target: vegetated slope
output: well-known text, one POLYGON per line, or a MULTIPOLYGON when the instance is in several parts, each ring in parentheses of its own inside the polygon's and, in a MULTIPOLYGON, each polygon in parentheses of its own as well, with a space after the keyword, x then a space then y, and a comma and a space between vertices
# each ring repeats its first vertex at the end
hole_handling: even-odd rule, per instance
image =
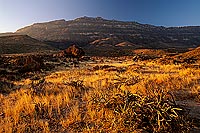
POLYGON ((190 51, 177 55, 176 57, 182 59, 191 59, 200 61, 200 47, 198 47, 190 51))
POLYGON ((197 47, 200 43, 200 27, 198 26, 176 27, 172 27, 168 28, 160 26, 155 26, 146 24, 142 24, 135 22, 126 22, 114 20, 107 20, 100 17, 95 18, 87 17, 83 17, 68 21, 63 20, 59 20, 43 23, 36 23, 18 30, 15 33, 26 34, 32 37, 40 40, 62 42, 76 42, 82 45, 85 44, 96 44, 94 45, 110 44, 109 46, 117 47, 119 43, 127 42, 135 44, 134 46, 128 46, 133 47, 137 46, 147 48, 170 48, 175 47, 180 48, 197 47))
POLYGON ((56 49, 50 46, 35 39, 30 37, 27 35, 19 35, 11 34, 7 35, 5 34, 1 34, 0 37, 0 54, 13 54, 24 53, 41 52, 53 50, 57 50, 56 49))
POLYGON ((185 67, 189 67, 187 66, 191 67, 191 65, 197 68, 199 68, 200 58, 200 47, 198 47, 196 48, 186 52, 177 54, 177 52, 175 55, 171 54, 167 54, 171 56, 164 56, 164 57, 159 59, 158 62, 165 64, 184 64, 185 67))

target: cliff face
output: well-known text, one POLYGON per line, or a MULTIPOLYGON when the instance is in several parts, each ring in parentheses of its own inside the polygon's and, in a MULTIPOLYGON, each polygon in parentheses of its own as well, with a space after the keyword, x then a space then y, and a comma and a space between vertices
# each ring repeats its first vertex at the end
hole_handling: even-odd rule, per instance
POLYGON ((188 48, 195 47, 199 46, 200 42, 200 26, 178 27, 170 27, 168 28, 160 26, 155 26, 146 24, 142 24, 135 22, 127 22, 112 20, 107 20, 100 17, 95 18, 87 17, 82 17, 74 20, 67 21, 63 20, 58 20, 50 22, 42 23, 37 23, 23 28, 16 31, 16 33, 21 34, 25 34, 37 39, 44 41, 50 41, 52 45, 62 45, 63 48, 65 45, 69 45, 70 42, 76 43, 84 47, 108 47, 112 49, 111 47, 116 48, 134 48, 132 49, 139 48, 188 48), (51 42, 58 42, 56 44, 51 42))

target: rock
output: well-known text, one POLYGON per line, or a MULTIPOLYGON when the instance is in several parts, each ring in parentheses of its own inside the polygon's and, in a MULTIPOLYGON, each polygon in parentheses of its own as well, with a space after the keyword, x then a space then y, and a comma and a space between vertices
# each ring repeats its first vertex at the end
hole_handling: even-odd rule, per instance
POLYGON ((142 61, 149 60, 157 58, 156 57, 148 55, 146 55, 140 54, 142 55, 139 54, 137 55, 135 55, 132 60, 135 61, 142 61))
POLYGON ((79 47, 75 45, 71 45, 71 46, 64 50, 60 52, 57 56, 59 57, 74 58, 80 59, 81 57, 85 55, 85 53, 82 48, 79 47))
POLYGON ((40 71, 43 67, 44 69, 44 64, 42 59, 41 58, 36 56, 31 55, 29 56, 19 56, 12 60, 11 63, 15 70, 17 69, 18 72, 22 73, 36 71, 40 71))

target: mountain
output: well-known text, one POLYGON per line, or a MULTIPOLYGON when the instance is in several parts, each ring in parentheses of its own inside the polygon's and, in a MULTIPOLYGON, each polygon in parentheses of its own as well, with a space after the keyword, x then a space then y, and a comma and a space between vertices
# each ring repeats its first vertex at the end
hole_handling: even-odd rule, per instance
POLYGON ((5 34, 0 34, 0 54, 10 54, 27 53, 40 52, 51 51, 56 50, 56 49, 44 43, 28 36, 29 35, 22 35, 10 33, 3 33, 5 34))
POLYGON ((23 34, 28 35, 39 40, 44 41, 55 47, 62 49, 68 47, 71 43, 75 43, 83 47, 90 52, 94 49, 97 50, 103 50, 107 47, 107 50, 113 50, 120 49, 118 50, 126 49, 151 48, 155 49, 172 48, 180 48, 185 49, 190 48, 194 48, 200 45, 200 26, 173 27, 154 26, 146 24, 142 24, 135 22, 128 22, 113 20, 107 20, 100 17, 95 18, 89 17, 83 17, 72 20, 66 21, 64 20, 65 19, 42 23, 36 23, 32 25, 23 28, 16 31, 17 34, 23 34))

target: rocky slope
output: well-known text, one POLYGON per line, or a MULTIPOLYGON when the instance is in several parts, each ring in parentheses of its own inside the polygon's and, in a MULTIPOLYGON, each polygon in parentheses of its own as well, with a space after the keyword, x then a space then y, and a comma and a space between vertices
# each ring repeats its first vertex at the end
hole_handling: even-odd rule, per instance
POLYGON ((42 42, 30 37, 27 35, 8 34, 0 34, 0 54, 10 54, 27 53, 40 52, 51 51, 56 50, 56 49, 42 42))
POLYGON ((77 44, 85 48, 88 53, 97 53, 104 51, 102 54, 106 52, 112 51, 114 52, 119 50, 124 52, 125 49, 125 54, 129 49, 147 48, 160 49, 173 48, 180 49, 194 48, 200 45, 200 26, 175 27, 169 27, 155 26, 146 24, 142 24, 135 22, 127 22, 112 20, 107 20, 100 17, 95 18, 87 17, 83 17, 68 21, 62 20, 57 20, 49 22, 43 23, 36 23, 27 27, 17 30, 16 33, 21 34, 25 34, 37 39, 44 41, 57 48, 62 49, 67 47, 73 43, 77 44), (94 50, 100 51, 98 52, 94 52, 94 50))

